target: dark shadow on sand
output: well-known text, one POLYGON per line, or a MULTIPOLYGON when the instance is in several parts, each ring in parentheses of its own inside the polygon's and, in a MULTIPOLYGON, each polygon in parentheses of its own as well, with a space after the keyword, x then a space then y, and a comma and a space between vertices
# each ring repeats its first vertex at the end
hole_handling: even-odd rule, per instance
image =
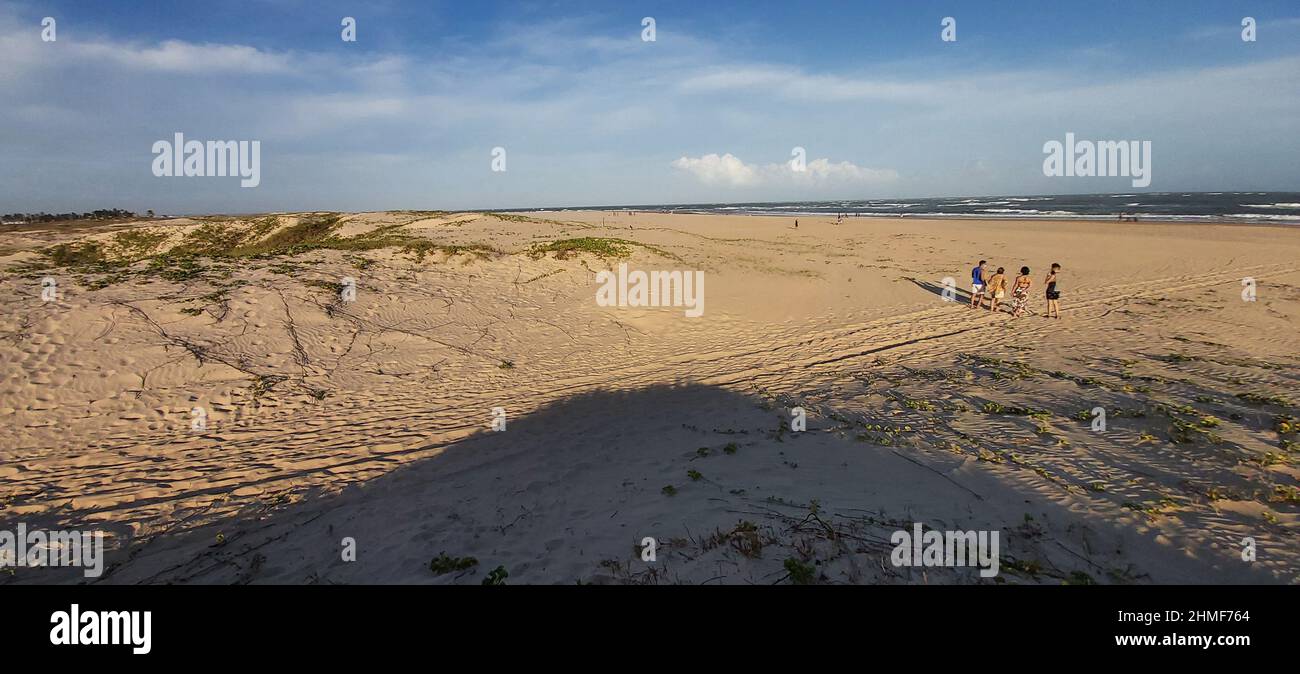
MULTIPOLYGON (((108 554, 110 571, 98 583, 475 583, 500 564, 511 571, 511 582, 610 581, 608 562, 635 563, 634 544, 646 530, 700 542, 717 527, 781 508, 801 517, 798 505, 779 505, 798 493, 826 494, 821 517, 840 517, 836 505, 874 493, 907 493, 911 484, 897 484, 899 475, 944 495, 933 512, 946 513, 956 502, 969 502, 973 520, 999 510, 1017 514, 991 523, 1007 536, 1004 550, 1016 550, 1016 531, 1025 525, 1019 515, 1031 508, 1053 522, 1082 526, 1109 541, 1146 536, 1100 516, 1069 511, 1045 497, 1028 506, 1029 492, 990 473, 958 478, 977 481, 974 500, 947 475, 956 459, 937 451, 881 448, 829 430, 829 413, 809 418, 809 432, 793 435, 785 427, 789 412, 765 399, 715 387, 690 385, 582 393, 507 422, 506 432, 482 432, 444 447, 443 453, 396 467, 386 474, 325 496, 304 489, 302 501, 273 510, 169 533, 108 554), (428 569, 430 560, 444 552, 451 556, 473 555, 480 563, 462 574, 436 575, 428 569), (341 560, 342 538, 357 539, 357 562, 341 560)), ((866 503, 891 516, 934 522, 924 503, 870 502, 866 503)), ((39 575, 27 573, 18 582, 84 582, 78 574, 55 568, 39 575)), ((888 562, 888 553, 875 544, 851 552, 868 568, 888 562)), ((753 563, 776 566, 795 548, 770 545, 770 554, 753 563)), ((1062 573, 1080 570, 1100 579, 1103 572, 1082 560, 1070 569, 1055 559, 1062 573)), ((466 417, 482 417, 485 430, 491 419, 486 410, 465 410, 466 417)), ((1207 565, 1205 582, 1218 582, 1207 565)), ((1272 580, 1260 572, 1257 583, 1272 580)), ((1037 582, 1060 582, 1051 576, 1037 582)))

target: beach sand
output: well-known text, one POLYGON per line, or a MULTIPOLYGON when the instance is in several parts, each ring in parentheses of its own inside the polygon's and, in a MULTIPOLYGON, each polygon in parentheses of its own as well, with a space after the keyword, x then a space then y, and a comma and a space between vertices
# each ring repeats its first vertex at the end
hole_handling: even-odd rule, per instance
POLYGON ((502 566, 510 583, 1296 583, 1300 578, 1295 390, 1300 368, 1300 228, 1111 222, 879 219, 792 218, 583 212, 503 214, 391 213, 157 220, 100 229, 17 228, 0 235, 0 528, 99 529, 109 533, 108 570, 90 581, 75 569, 9 569, 0 583, 478 583, 502 566), (992 579, 970 568, 894 566, 891 535, 916 523, 929 529, 999 531, 1001 569, 992 579), (595 274, 622 263, 631 269, 704 271, 704 315, 688 318, 682 308, 599 306, 595 274), (969 271, 978 259, 1034 276, 1029 316, 968 309, 969 271), (1051 262, 1061 262, 1062 319, 1043 318, 1042 277, 1051 262), (464 570, 434 573, 429 562, 441 554, 478 561, 464 570), (60 243, 63 265, 53 265, 36 251, 60 243), (807 431, 790 430, 793 407, 806 409, 807 431), (355 302, 338 295, 343 277, 355 278, 355 302), (45 276, 57 282, 57 300, 41 301, 45 276), (1094 407, 1107 410, 1106 431, 1092 430, 1094 407), (658 542, 654 563, 641 559, 646 536, 658 542), (1257 283, 1257 301, 1242 301, 1244 277, 1257 283), (505 409, 506 431, 492 431, 493 408, 505 409), (956 281, 956 303, 943 298, 945 276, 956 281), (1255 560, 1242 560, 1243 540, 1254 540, 1255 560), (355 541, 355 561, 344 561, 344 538, 355 541), (182 257, 204 248, 238 255, 182 257), (205 410, 205 428, 194 429, 194 408, 205 410), (546 245, 573 238, 579 251, 546 245))

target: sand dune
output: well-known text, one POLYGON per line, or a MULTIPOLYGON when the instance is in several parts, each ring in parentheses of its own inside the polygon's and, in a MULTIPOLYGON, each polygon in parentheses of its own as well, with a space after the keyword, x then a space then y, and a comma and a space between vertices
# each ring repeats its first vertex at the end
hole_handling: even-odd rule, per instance
MULTIPOLYGON (((500 565, 513 583, 779 583, 793 580, 787 560, 812 568, 815 583, 1296 582, 1300 577, 1295 436, 1278 422, 1294 416, 1300 315, 1300 231, 1281 227, 1002 221, 847 220, 766 218, 582 212, 503 215, 398 212, 151 221, 105 231, 0 233, 0 299, 0 527, 99 528, 111 533, 110 571, 94 582, 476 583, 500 565), (889 535, 915 522, 939 529, 995 529, 1002 533, 1002 573, 989 580, 968 569, 894 567, 889 535), (1040 286, 1024 318, 966 309, 967 271, 980 257, 1011 269, 1062 262, 1063 319, 1044 319, 1040 286), (707 279, 705 315, 688 319, 679 308, 602 307, 595 302, 596 273, 621 263, 642 270, 703 270, 707 279), (428 566, 441 553, 479 562, 464 571, 436 574, 428 566), (655 563, 643 563, 635 546, 648 535, 660 544, 655 563), (1089 410, 1100 405, 1109 413, 1106 432, 1091 431, 1089 410), (789 430, 789 409, 807 409, 808 431, 789 430), (41 278, 57 279, 59 299, 41 302, 41 278), (1243 277, 1257 280, 1258 301, 1241 301, 1243 277), (506 409, 507 431, 489 431, 494 407, 506 409), (944 302, 942 278, 957 279, 958 302, 944 302), (356 562, 339 556, 343 537, 357 540, 356 562), (1257 541, 1257 561, 1241 561, 1241 541, 1257 541), (356 279, 356 301, 342 301, 339 283, 356 279), (205 410, 206 428, 192 428, 195 407, 205 410), (63 243, 54 263, 37 249, 63 243)), ((74 570, 19 568, 0 582, 81 582, 74 570)))

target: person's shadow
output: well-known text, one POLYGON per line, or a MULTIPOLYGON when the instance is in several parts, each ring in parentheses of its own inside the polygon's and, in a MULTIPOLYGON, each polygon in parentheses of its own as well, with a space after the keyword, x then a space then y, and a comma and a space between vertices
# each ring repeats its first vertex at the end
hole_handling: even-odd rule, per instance
MULTIPOLYGON (((929 281, 907 276, 907 279, 922 289, 939 296, 944 297, 945 290, 950 290, 947 286, 929 281)), ((969 306, 973 295, 968 291, 955 287, 951 287, 953 303, 963 302, 969 306)), ((998 311, 1001 313, 1010 313, 1009 302, 1003 300, 1000 304, 998 311)), ((985 303, 981 302, 980 308, 985 309, 985 303)))

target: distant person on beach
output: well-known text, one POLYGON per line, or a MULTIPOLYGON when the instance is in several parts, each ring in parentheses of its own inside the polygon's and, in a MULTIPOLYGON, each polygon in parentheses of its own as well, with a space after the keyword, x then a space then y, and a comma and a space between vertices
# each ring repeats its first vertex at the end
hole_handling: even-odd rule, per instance
POLYGON ((1060 263, 1053 263, 1050 268, 1050 272, 1045 279, 1046 288, 1047 312, 1046 317, 1050 317, 1060 318, 1059 311, 1059 301, 1060 293, 1057 287, 1057 275, 1061 268, 1060 263))
POLYGON ((1032 280, 1030 276, 1030 269, 1026 266, 1021 268, 1020 274, 1014 281, 1012 289, 1012 317, 1020 317, 1027 307, 1029 296, 1029 290, 1032 285, 1032 280))
POLYGON ((798 221, 799 220, 795 219, 794 224, 794 228, 798 229, 798 221))
POLYGON ((974 267, 971 272, 972 276, 971 299, 970 308, 982 308, 982 301, 984 294, 984 277, 986 260, 980 260, 978 266, 974 267))
POLYGON ((986 287, 986 293, 990 298, 990 312, 996 312, 1000 300, 1005 298, 1006 279, 1004 267, 999 267, 993 277, 990 278, 986 287))

